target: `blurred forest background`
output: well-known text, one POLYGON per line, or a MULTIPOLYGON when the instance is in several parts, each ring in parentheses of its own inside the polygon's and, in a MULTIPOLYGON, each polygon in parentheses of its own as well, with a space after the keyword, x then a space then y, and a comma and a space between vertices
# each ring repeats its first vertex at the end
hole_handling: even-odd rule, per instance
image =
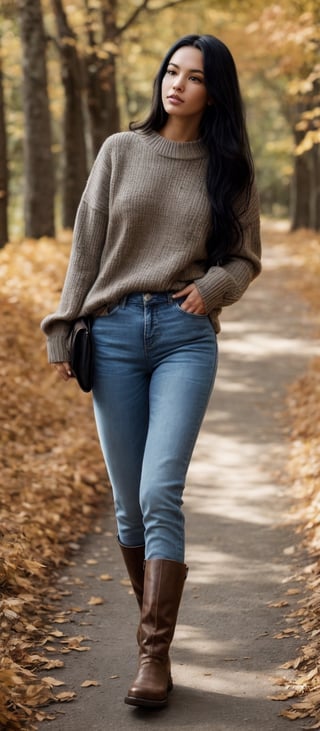
MULTIPOLYGON (((128 127, 129 121, 143 118, 149 108, 153 79, 166 49, 179 37, 187 33, 212 33, 229 45, 237 64, 246 110, 265 222, 264 237, 274 251, 287 251, 283 285, 308 303, 311 319, 319 331, 320 221, 320 0, 180 0, 0 0, 0 373, 3 387, 0 391, 0 470, 1 538, 0 549, 0 729, 33 731, 39 722, 55 715, 41 708, 54 701, 71 700, 75 693, 55 691, 60 679, 39 676, 39 671, 62 667, 64 652, 85 649, 71 644, 56 626, 67 621, 57 608, 63 592, 58 583, 58 569, 68 564, 80 538, 97 529, 96 516, 105 508, 110 492, 93 422, 91 402, 72 382, 59 389, 56 374, 48 367, 40 319, 56 308, 68 260, 75 212, 92 162, 106 136, 128 127), (277 225, 270 217, 286 219, 290 226, 277 225)), ((291 719, 312 717, 320 729, 320 560, 319 484, 320 470, 320 358, 315 358, 308 372, 292 386, 287 407, 288 431, 291 439, 288 480, 299 507, 298 521, 304 545, 313 562, 303 576, 309 598, 288 621, 295 624, 283 632, 297 632, 296 624, 308 635, 300 654, 291 662, 295 680, 281 679, 282 699, 301 698, 284 715, 291 719)))
POLYGON ((230 47, 237 64, 245 103, 263 210, 266 214, 290 218, 292 230, 302 227, 320 230, 320 32, 320 0, 283 0, 269 4, 264 0, 2 0, 0 7, 0 245, 24 235, 28 237, 54 236, 60 228, 72 228, 76 208, 93 160, 104 139, 115 131, 126 129, 130 120, 143 118, 149 106, 153 79, 165 50, 179 37, 187 33, 210 33, 218 36, 230 47))

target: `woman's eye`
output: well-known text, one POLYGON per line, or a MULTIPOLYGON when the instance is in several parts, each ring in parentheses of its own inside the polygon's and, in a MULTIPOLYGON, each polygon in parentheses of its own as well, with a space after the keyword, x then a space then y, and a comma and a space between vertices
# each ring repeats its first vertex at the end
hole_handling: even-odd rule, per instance
POLYGON ((201 79, 198 77, 191 76, 190 79, 191 81, 195 81, 196 82, 201 83, 201 79))
POLYGON ((175 73, 176 72, 172 69, 167 69, 167 74, 170 75, 174 75, 175 73))

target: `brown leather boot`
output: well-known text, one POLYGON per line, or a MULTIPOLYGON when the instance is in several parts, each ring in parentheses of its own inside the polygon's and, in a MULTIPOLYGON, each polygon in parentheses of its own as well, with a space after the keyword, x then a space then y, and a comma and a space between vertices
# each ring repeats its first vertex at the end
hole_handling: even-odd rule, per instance
POLYGON ((169 648, 173 637, 185 579, 187 574, 187 568, 185 564, 165 559, 152 559, 145 562, 143 603, 142 605, 140 631, 140 649, 138 673, 125 699, 126 703, 137 706, 152 707, 161 707, 167 705, 168 693, 172 688, 172 683, 170 671, 169 648))
MULTIPOLYGON (((135 547, 126 546, 120 543, 119 538, 118 541, 128 573, 138 604, 141 613, 143 598, 144 576, 145 546, 143 545, 135 547)), ((138 645, 140 648, 140 639, 141 621, 140 619, 138 626, 136 636, 138 645)))
POLYGON ((145 545, 134 547, 126 546, 120 543, 119 538, 118 541, 133 589, 140 609, 141 611, 143 598, 144 578, 145 545))

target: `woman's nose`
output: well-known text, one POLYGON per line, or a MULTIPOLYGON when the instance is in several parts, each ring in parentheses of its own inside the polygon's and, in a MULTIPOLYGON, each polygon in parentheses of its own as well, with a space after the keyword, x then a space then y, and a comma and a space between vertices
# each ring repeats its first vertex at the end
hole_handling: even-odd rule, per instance
POLYGON ((178 89, 182 90, 183 86, 183 80, 181 78, 177 77, 176 77, 174 81, 173 86, 174 89, 178 89))

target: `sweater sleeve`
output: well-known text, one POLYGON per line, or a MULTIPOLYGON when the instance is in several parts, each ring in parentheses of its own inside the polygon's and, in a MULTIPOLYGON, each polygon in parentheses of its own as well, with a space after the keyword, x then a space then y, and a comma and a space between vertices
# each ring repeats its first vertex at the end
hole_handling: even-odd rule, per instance
POLYGON ((105 242, 108 220, 109 185, 111 168, 108 152, 108 145, 104 143, 94 164, 78 208, 75 223, 70 257, 59 305, 56 312, 45 317, 40 326, 47 336, 48 362, 58 362, 67 361, 69 357, 67 342, 71 322, 85 313, 82 306, 87 294, 95 280, 99 270, 101 255, 105 242))
POLYGON ((226 263, 221 266, 211 266, 204 276, 196 280, 196 285, 205 304, 207 313, 234 303, 242 296, 251 282, 261 272, 261 250, 259 204, 257 190, 253 186, 251 197, 246 212, 240 217, 243 233, 243 238, 240 248, 230 255, 226 263))

